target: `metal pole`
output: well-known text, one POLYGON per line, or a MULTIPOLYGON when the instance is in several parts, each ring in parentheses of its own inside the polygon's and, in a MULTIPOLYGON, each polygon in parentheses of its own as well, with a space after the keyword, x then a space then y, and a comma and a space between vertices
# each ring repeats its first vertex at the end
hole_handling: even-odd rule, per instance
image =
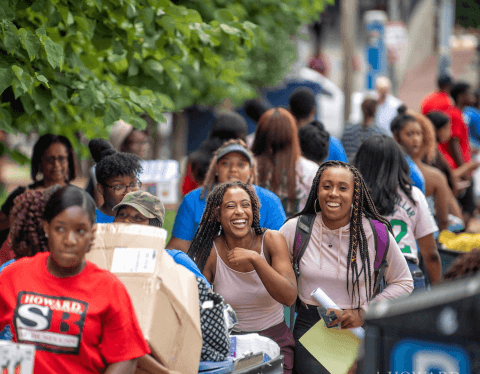
POLYGON ((440 6, 438 12, 438 33, 439 47, 438 70, 439 75, 447 74, 452 75, 451 64, 451 57, 450 38, 453 34, 453 30, 455 13, 455 5, 453 0, 440 0, 440 6))
MULTIPOLYGON (((398 95, 398 86, 397 75, 396 64, 388 62, 388 67, 389 75, 391 82, 392 93, 396 96, 398 95)), ((389 17, 391 21, 400 21, 401 17, 400 16, 400 0, 389 0, 389 17)))
POLYGON ((341 31, 343 54, 344 59, 343 63, 344 69, 343 85, 345 101, 344 112, 344 120, 346 124, 350 116, 351 106, 351 99, 353 87, 353 61, 355 41, 356 17, 356 0, 341 0, 341 31))

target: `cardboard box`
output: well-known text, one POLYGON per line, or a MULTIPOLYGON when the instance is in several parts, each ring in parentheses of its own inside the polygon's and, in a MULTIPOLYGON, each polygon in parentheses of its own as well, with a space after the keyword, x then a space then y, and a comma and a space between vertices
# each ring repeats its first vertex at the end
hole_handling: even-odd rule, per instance
POLYGON ((98 224, 94 243, 86 258, 100 267, 114 272, 125 285, 131 297, 141 329, 152 350, 152 355, 163 365, 169 369, 184 374, 197 374, 202 344, 197 284, 194 275, 184 267, 177 264, 165 251, 166 230, 154 227, 131 224, 116 224, 98 224))
POLYGON ((28 344, 20 344, 8 341, 0 340, 0 373, 5 374, 33 374, 35 354, 35 346, 28 344))

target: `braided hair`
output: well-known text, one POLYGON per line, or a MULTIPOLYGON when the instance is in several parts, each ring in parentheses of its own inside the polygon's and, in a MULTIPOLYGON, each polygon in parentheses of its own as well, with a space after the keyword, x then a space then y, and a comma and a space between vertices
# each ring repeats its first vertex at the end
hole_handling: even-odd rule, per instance
POLYGON ((46 190, 27 190, 22 194, 16 197, 14 201, 14 206, 11 212, 13 220, 12 226, 9 233, 9 244, 15 255, 16 260, 25 257, 31 257, 40 252, 44 252, 48 251, 48 242, 43 229, 43 222, 45 206, 49 198, 56 190, 60 189, 60 185, 55 185, 46 190))
MULTIPOLYGON (((367 187, 360 172, 353 166, 340 161, 327 161, 320 166, 314 179, 307 201, 303 210, 290 218, 294 218, 306 214, 316 214, 315 202, 317 199, 320 179, 324 171, 331 167, 342 167, 348 169, 352 174, 354 179, 353 204, 350 221, 350 237, 347 261, 347 291, 353 302, 356 296, 360 296, 360 275, 365 272, 366 295, 368 300, 372 299, 372 295, 374 282, 371 278, 371 270, 370 258, 368 254, 368 244, 362 222, 363 215, 381 222, 386 225, 390 232, 392 232, 390 224, 386 219, 379 214, 370 195, 367 187), (359 255, 363 267, 359 270, 356 259, 359 255), (350 272, 352 272, 352 280, 350 285, 349 279, 350 277, 350 272), (350 286, 353 290, 350 294, 350 286)), ((358 304, 360 307, 360 297, 358 297, 358 304)))
POLYGON ((251 201, 253 217, 252 226, 256 235, 261 235, 266 231, 260 227, 260 202, 253 187, 242 182, 236 181, 218 184, 213 190, 208 197, 206 206, 200 223, 187 253, 197 265, 202 272, 211 251, 214 239, 223 233, 223 229, 219 221, 220 213, 220 208, 226 191, 230 188, 240 188, 246 191, 249 196, 251 201))
POLYGON ((218 178, 216 172, 216 168, 218 160, 218 153, 227 147, 233 144, 238 144, 245 148, 250 154, 253 161, 252 172, 252 177, 249 179, 249 184, 257 185, 257 165, 256 161, 251 152, 248 148, 245 142, 241 139, 232 139, 227 141, 219 148, 215 151, 212 158, 207 172, 205 176, 201 194, 201 199, 204 199, 218 182, 218 178))

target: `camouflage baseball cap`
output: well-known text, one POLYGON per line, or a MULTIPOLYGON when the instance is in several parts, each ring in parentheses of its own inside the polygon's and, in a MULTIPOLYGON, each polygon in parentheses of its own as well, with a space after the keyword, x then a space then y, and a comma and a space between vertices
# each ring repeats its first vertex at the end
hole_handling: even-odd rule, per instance
POLYGON ((138 190, 127 194, 120 203, 113 208, 114 212, 122 207, 122 206, 126 205, 130 206, 138 210, 141 214, 150 219, 158 218, 162 225, 163 225, 165 213, 165 209, 163 204, 159 198, 155 196, 148 192, 142 190, 138 190))

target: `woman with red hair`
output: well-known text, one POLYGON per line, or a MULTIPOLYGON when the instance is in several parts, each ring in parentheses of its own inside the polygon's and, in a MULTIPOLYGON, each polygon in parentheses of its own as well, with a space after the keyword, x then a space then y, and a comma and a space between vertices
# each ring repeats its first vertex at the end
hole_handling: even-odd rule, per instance
POLYGON ((255 139, 252 145, 252 151, 256 158, 259 178, 258 184, 276 194, 282 202, 287 216, 291 216, 302 209, 307 199, 309 191, 318 168, 317 164, 302 157, 295 120, 291 113, 282 108, 273 108, 264 113, 259 120, 256 128, 255 139))

